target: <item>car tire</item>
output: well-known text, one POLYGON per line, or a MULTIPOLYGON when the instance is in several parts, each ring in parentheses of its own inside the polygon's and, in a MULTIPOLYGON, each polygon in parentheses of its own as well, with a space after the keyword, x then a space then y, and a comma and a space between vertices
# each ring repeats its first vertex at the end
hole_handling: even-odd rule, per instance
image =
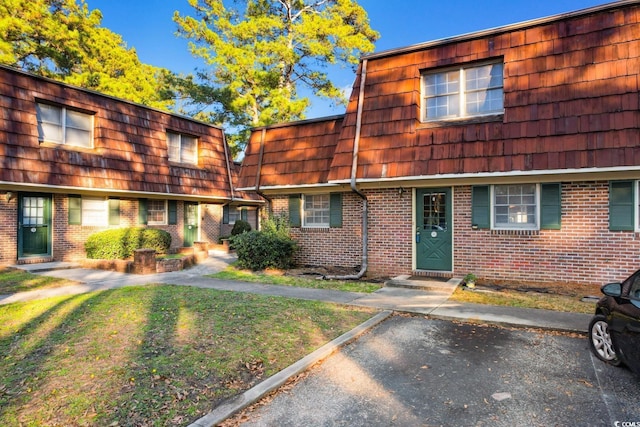
POLYGON ((622 363, 616 354, 611 337, 608 324, 604 315, 595 315, 592 319, 589 325, 589 341, 591 350, 597 358, 605 362, 614 366, 618 366, 622 363))

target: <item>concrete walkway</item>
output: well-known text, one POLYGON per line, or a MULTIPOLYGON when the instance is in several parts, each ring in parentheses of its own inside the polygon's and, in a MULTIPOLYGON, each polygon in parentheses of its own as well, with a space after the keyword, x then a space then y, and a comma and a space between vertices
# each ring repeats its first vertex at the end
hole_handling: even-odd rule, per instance
POLYGON ((55 296, 76 294, 135 285, 154 283, 193 286, 197 287, 321 301, 370 307, 394 311, 423 314, 442 319, 470 321, 527 327, 532 327, 575 332, 586 332, 591 316, 586 314, 557 312, 548 310, 530 309, 463 303, 448 300, 459 283, 460 279, 452 279, 445 283, 429 279, 413 280, 406 276, 400 276, 390 281, 386 286, 371 294, 251 283, 214 279, 203 276, 219 272, 236 259, 234 255, 221 252, 211 252, 210 256, 202 262, 186 270, 175 272, 146 275, 139 275, 79 268, 72 263, 59 262, 18 265, 13 267, 34 273, 77 281, 77 285, 19 293, 11 295, 0 295, 0 305, 55 296))
POLYGON ((8 304, 55 296, 70 295, 129 286, 159 283, 278 296, 378 308, 381 312, 368 321, 322 347, 280 372, 268 378, 251 389, 215 408, 208 414, 193 423, 192 427, 214 426, 275 390, 292 378, 354 340, 392 315, 393 311, 420 314, 439 319, 477 322, 585 333, 591 316, 584 314, 460 303, 448 299, 459 284, 461 279, 452 279, 446 282, 425 279, 413 280, 407 276, 399 276, 388 282, 386 286, 371 294, 230 281, 204 277, 222 270, 236 259, 234 255, 211 252, 208 259, 184 271, 147 275, 135 275, 101 270, 83 269, 71 263, 47 263, 12 266, 29 272, 76 281, 77 285, 19 293, 11 295, 0 295, 0 304, 8 304))

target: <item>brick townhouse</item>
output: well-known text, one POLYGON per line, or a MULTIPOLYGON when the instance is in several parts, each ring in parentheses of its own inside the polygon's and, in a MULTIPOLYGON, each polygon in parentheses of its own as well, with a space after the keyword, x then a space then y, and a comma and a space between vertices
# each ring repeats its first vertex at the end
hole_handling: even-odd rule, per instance
POLYGON ((298 259, 301 264, 350 267, 370 275, 416 274, 459 277, 471 272, 488 279, 599 283, 618 280, 640 267, 640 97, 640 2, 621 1, 596 7, 368 55, 361 60, 345 115, 274 125, 253 130, 239 176, 239 190, 264 193, 274 213, 287 215, 300 248, 298 259))
POLYGON ((172 234, 172 248, 191 246, 196 241, 216 243, 221 235, 228 234, 234 221, 243 218, 257 226, 257 208, 262 204, 259 197, 234 190, 232 184, 238 169, 230 159, 222 128, 39 77, 0 65, 0 220, 0 264, 28 263, 84 258, 84 241, 92 233, 109 228, 137 226, 162 228, 172 234))

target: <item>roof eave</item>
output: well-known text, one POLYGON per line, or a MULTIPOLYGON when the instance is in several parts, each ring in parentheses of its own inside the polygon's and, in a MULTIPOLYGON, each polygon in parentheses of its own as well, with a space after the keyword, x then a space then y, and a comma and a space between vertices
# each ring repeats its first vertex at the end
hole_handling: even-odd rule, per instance
POLYGON ((361 61, 365 59, 376 59, 409 53, 448 44, 461 42, 515 31, 546 24, 552 22, 600 12, 610 9, 616 9, 627 6, 640 3, 638 0, 622 0, 575 11, 563 13, 507 25, 459 35, 416 44, 399 48, 391 49, 362 56, 361 61))

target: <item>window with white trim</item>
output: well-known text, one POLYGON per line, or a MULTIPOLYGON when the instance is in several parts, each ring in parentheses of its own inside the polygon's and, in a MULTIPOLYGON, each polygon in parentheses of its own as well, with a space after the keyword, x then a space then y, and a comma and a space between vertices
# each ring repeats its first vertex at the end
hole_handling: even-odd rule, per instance
POLYGON ((503 113, 504 109, 503 100, 503 66, 502 62, 479 64, 434 72, 426 72, 422 75, 423 109, 423 121, 441 120, 463 118, 503 113))
POLYGON ((197 137, 171 132, 167 132, 168 152, 168 156, 170 161, 181 163, 197 164, 197 137))
POLYGON ((321 194, 319 195, 303 195, 303 227, 330 227, 330 198, 329 194, 321 194))
POLYGON ((108 209, 107 200, 103 198, 96 198, 82 197, 82 225, 89 226, 103 226, 107 225, 108 217, 108 209))
POLYGON ((516 228, 531 229, 536 229, 538 225, 538 186, 535 184, 513 184, 509 185, 493 185, 493 206, 494 216, 493 220, 495 228, 507 228, 512 229, 516 228))
POLYGON ((39 140, 45 142, 49 142, 66 145, 89 148, 93 147, 93 115, 81 112, 64 107, 41 103, 37 103, 36 106, 38 129, 39 140))
POLYGON ((159 200, 149 199, 147 202, 147 225, 167 225, 167 200, 159 200))

